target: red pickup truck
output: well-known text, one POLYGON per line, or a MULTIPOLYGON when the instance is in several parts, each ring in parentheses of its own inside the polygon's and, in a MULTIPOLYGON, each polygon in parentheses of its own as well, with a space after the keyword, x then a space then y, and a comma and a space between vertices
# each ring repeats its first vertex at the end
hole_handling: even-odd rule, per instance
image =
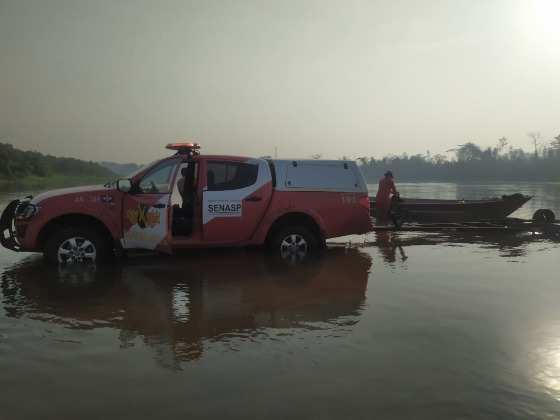
POLYGON ((201 155, 196 143, 174 143, 166 147, 176 151, 174 155, 152 163, 126 178, 101 186, 69 188, 51 191, 11 202, 3 212, 0 221, 0 241, 4 247, 17 251, 43 252, 49 261, 57 263, 75 263, 107 259, 117 249, 151 249, 169 253, 180 248, 267 245, 282 258, 294 262, 302 260, 323 247, 327 238, 368 232, 371 228, 370 207, 366 184, 356 164, 351 161, 257 159, 231 156, 201 155))

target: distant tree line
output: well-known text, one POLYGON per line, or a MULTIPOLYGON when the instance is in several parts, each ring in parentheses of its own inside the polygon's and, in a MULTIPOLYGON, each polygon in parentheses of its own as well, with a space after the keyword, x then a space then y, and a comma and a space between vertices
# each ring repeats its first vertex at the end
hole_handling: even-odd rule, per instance
POLYGON ((116 176, 113 172, 97 163, 91 161, 87 161, 71 158, 61 158, 30 151, 23 151, 15 148, 10 144, 4 143, 0 143, 0 179, 11 180, 16 180, 27 176, 46 177, 55 175, 70 176, 78 176, 105 177, 112 178, 116 176))
POLYGON ((550 142, 544 144, 539 133, 534 132, 528 134, 532 141, 535 150, 529 152, 509 146, 506 138, 499 139, 495 147, 482 148, 473 142, 468 142, 450 150, 455 155, 450 158, 442 154, 431 155, 430 153, 413 155, 388 156, 380 159, 363 157, 357 159, 361 169, 368 182, 376 182, 387 170, 391 169, 397 179, 403 181, 539 181, 560 181, 560 135, 556 137, 550 142))
POLYGON ((145 165, 141 165, 134 163, 123 163, 125 164, 107 161, 103 161, 99 163, 110 170, 114 173, 121 176, 126 176, 136 171, 145 165))

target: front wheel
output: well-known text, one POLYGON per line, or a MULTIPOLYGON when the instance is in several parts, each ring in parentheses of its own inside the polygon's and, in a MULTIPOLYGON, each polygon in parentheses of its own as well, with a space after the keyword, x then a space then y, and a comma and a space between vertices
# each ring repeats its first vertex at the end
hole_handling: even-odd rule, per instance
POLYGON ((308 229, 302 226, 292 226, 281 229, 274 235, 270 244, 272 251, 283 260, 291 264, 297 264, 306 261, 320 250, 320 239, 308 229))
POLYGON ((85 227, 70 227, 68 228, 63 228, 50 236, 45 245, 44 252, 45 257, 50 263, 59 264, 91 264, 106 259, 110 254, 110 248, 107 241, 98 231, 85 227))

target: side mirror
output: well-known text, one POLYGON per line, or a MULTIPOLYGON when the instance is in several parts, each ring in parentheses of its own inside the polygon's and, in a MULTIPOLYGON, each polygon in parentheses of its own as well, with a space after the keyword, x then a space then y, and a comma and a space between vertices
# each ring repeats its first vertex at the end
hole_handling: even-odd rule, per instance
POLYGON ((120 192, 128 193, 132 188, 132 183, 130 179, 119 179, 117 182, 117 190, 122 191, 120 192))

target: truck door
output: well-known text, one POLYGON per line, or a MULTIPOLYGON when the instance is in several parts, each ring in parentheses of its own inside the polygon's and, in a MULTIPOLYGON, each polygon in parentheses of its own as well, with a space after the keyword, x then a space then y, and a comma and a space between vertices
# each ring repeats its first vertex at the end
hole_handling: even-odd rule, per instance
POLYGON ((150 170, 139 180, 133 186, 132 190, 123 196, 123 248, 158 249, 169 252, 166 239, 169 231, 169 213, 171 189, 171 184, 178 166, 178 160, 169 160, 160 163, 150 170))
POLYGON ((251 238, 263 216, 268 206, 272 193, 272 180, 269 165, 265 160, 248 160, 244 161, 224 160, 208 160, 203 163, 201 175, 205 177, 203 192, 203 238, 205 242, 220 244, 234 243, 245 241, 251 238))

